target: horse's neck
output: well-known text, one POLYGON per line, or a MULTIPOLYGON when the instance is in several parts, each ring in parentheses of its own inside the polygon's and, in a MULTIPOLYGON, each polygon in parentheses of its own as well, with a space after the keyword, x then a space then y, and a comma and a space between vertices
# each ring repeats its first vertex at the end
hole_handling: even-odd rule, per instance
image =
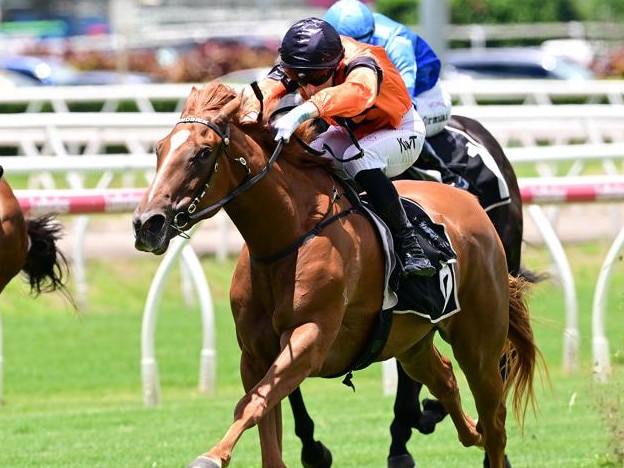
POLYGON ((226 211, 243 237, 251 253, 259 257, 270 256, 292 244, 311 229, 319 221, 330 211, 331 199, 331 177, 320 169, 301 169, 287 163, 276 164, 260 182, 226 206, 226 211))

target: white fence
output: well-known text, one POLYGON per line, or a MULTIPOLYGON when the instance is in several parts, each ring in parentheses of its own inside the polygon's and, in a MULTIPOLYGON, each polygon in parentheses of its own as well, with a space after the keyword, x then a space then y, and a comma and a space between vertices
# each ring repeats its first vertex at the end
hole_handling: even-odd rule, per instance
MULTIPOLYGON (((132 154, 144 154, 151 151, 156 142, 170 132, 180 113, 169 112, 155 113, 123 112, 118 113, 64 112, 60 113, 32 113, 0 114, 0 147, 19 155, 32 156, 44 155, 99 154, 113 151, 132 154)), ((487 127, 503 146, 535 146, 539 144, 557 145, 624 142, 624 105, 557 105, 549 106, 493 105, 489 106, 455 106, 454 113, 474 118, 487 127)))
MULTIPOLYGON (((137 87, 122 85, 105 87, 17 89, 0 97, 0 103, 24 104, 26 112, 0 115, 0 147, 11 148, 24 157, 0 157, 6 173, 32 174, 35 184, 50 190, 56 188, 52 174, 63 173, 72 190, 63 195, 62 191, 44 192, 35 204, 41 209, 81 214, 114 210, 129 211, 136 205, 134 198, 123 198, 129 193, 138 194, 134 189, 119 191, 110 206, 88 199, 96 192, 84 190, 82 202, 62 198, 85 188, 85 173, 101 173, 96 189, 106 191, 114 173, 129 175, 128 187, 144 186, 151 177, 154 165, 151 149, 154 143, 170 131, 192 85, 153 85, 137 87), (101 112, 72 112, 72 105, 89 102, 99 104, 101 112), (171 102, 176 107, 176 112, 155 112, 155 101, 171 102), (118 112, 120 102, 133 102, 137 112, 118 112), (114 147, 126 153, 101 155, 102 150, 114 147), (137 183, 134 174, 144 174, 144 179, 137 183), (54 112, 39 112, 48 107, 54 112)), ((505 145, 514 145, 505 149, 512 164, 534 164, 541 176, 557 175, 559 163, 574 163, 567 170, 563 186, 579 183, 591 192, 608 181, 617 193, 612 198, 622 200, 621 188, 624 152, 624 82, 558 83, 550 82, 477 81, 468 83, 448 83, 449 90, 458 103, 453 111, 480 120, 505 145), (587 162, 600 160, 603 172, 616 178, 576 181, 570 177, 579 174, 587 162), (555 104, 559 99, 582 99, 587 105, 555 104), (493 100, 526 103, 507 105, 476 105, 493 100), (546 142, 549 146, 535 146, 546 142)), ((574 283, 564 250, 549 218, 542 213, 541 206, 569 202, 589 202, 586 194, 572 201, 553 189, 552 181, 537 180, 534 187, 545 186, 541 199, 533 199, 525 192, 529 213, 537 224, 562 278, 566 305, 566 329, 564 335, 564 368, 575 370, 578 344, 577 309, 574 283)), ((604 334, 604 306, 613 260, 624 244, 624 228, 613 243, 597 281, 593 309, 593 344, 597 378, 604 380, 609 376, 608 343, 604 334)), ((142 370, 146 405, 158 401, 159 388, 152 333, 158 304, 157 286, 164 280, 173 259, 166 258, 152 283, 144 313, 142 370)), ((214 355, 211 340, 212 305, 208 299, 200 296, 205 339, 201 354, 200 388, 209 392, 214 355)), ((185 244, 171 249, 173 257, 180 255, 191 271, 198 294, 210 293, 193 252, 188 253, 185 244)), ((80 261, 75 267, 79 282, 85 278, 80 244, 74 251, 80 261)), ((79 216, 79 241, 83 242, 87 227, 87 216, 79 216)), ((0 369, 0 397, 3 383, 0 369)), ((21 198, 29 200, 25 191, 21 198)))
MULTIPOLYGON (((157 102, 167 104, 176 111, 180 111, 193 86, 202 86, 198 84, 164 84, 63 87, 39 87, 17 88, 0 96, 0 104, 12 104, 22 106, 31 114, 48 108, 55 112, 69 112, 77 105, 88 103, 99 107, 100 112, 117 112, 121 103, 128 103, 139 112, 155 112, 157 102)), ((588 104, 624 104, 624 80, 590 80, 586 81, 540 80, 447 80, 444 85, 457 105, 474 105, 484 103, 515 103, 551 105, 572 100, 588 104)))

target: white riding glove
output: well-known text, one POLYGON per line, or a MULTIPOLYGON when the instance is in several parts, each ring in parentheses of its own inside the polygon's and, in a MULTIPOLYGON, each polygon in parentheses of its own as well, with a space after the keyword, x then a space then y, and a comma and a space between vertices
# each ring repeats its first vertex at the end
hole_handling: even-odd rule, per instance
POLYGON ((276 132, 274 140, 276 141, 283 140, 287 142, 298 127, 305 121, 313 118, 318 117, 319 113, 318 109, 312 102, 308 101, 290 110, 286 115, 285 115, 277 119, 273 125, 273 127, 276 132))

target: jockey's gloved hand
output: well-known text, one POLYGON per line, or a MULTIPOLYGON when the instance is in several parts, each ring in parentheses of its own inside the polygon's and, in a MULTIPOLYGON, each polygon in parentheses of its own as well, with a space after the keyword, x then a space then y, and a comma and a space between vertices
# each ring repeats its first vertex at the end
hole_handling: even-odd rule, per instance
POLYGON ((298 127, 305 121, 319 116, 318 109, 312 102, 308 101, 290 110, 287 114, 274 121, 273 128, 275 132, 275 141, 283 140, 287 142, 298 127))

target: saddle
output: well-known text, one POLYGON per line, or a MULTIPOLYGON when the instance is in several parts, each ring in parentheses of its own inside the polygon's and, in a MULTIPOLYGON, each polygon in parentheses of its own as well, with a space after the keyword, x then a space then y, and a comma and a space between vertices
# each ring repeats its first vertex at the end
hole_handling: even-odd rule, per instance
POLYGON ((457 255, 453 248, 443 225, 435 223, 421 206, 407 198, 402 200, 406 213, 412 224, 425 254, 438 269, 437 273, 430 277, 415 277, 396 279, 397 274, 396 268, 392 275, 391 287, 395 287, 398 301, 393 308, 394 313, 413 313, 429 319, 433 324, 461 310, 457 299, 454 263, 456 263, 457 255))

